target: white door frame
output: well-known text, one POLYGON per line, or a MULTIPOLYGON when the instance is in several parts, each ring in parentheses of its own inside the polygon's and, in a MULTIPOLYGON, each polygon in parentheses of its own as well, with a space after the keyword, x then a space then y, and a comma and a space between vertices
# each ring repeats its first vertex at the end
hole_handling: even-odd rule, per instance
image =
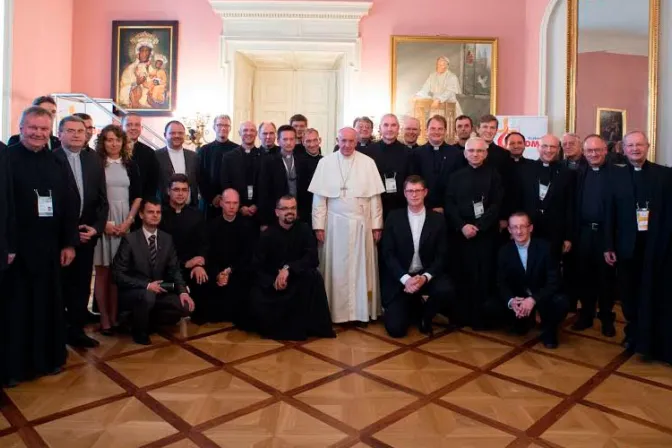
POLYGON ((223 19, 223 32, 221 38, 221 61, 223 81, 226 86, 226 95, 223 106, 230 111, 234 111, 234 101, 236 52, 273 51, 323 51, 341 54, 341 61, 337 77, 338 92, 337 105, 337 122, 339 126, 351 123, 357 113, 357 84, 360 68, 360 50, 359 21, 370 9, 372 2, 349 1, 237 1, 209 0, 213 9, 223 19))
POLYGON ((13 12, 14 0, 0 0, 0 100, 0 138, 4 141, 10 136, 11 116, 11 96, 12 88, 11 84, 12 76, 12 38, 14 11, 13 12))

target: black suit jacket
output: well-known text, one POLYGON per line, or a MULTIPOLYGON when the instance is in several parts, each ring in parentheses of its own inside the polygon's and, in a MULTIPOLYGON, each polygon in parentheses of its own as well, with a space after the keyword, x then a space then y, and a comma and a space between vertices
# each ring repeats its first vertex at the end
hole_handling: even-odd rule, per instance
POLYGON ((159 185, 159 177, 160 177, 158 160, 157 160, 154 149, 139 141, 134 143, 132 159, 136 166, 140 176, 141 184, 140 193, 142 198, 152 198, 157 196, 159 185))
POLYGON ((0 153, 0 271, 7 267, 7 257, 9 253, 15 253, 15 228, 13 204, 12 181, 9 159, 6 151, 2 150, 0 153))
POLYGON ((543 166, 541 161, 536 161, 523 167, 520 179, 520 208, 528 214, 534 224, 542 226, 552 243, 556 246, 564 241, 572 241, 574 235, 575 173, 556 162, 551 164, 552 179, 543 204, 543 214, 540 210, 539 191, 539 184, 540 172, 543 166))
MULTIPOLYGON (((587 174, 592 168, 586 163, 580 164, 576 171, 575 198, 575 202, 574 223, 573 228, 575 238, 578 238, 578 233, 582 224, 581 219, 585 187, 585 183, 587 174)), ((601 174, 605 176, 601 198, 603 211, 606 211, 607 207, 607 199, 609 191, 609 182, 612 177, 612 171, 614 170, 614 166, 608 163, 606 163, 600 168, 601 174)), ((601 221, 602 226, 604 224, 604 215, 601 221)))
POLYGON ((224 156, 234 149, 238 147, 239 145, 229 140, 223 143, 217 141, 211 142, 199 148, 196 153, 198 158, 199 166, 199 189, 202 196, 207 205, 211 205, 213 199, 224 190, 220 186, 221 179, 222 161, 224 156))
POLYGON ((416 148, 412 151, 414 163, 414 167, 413 172, 421 176, 425 181, 429 191, 424 204, 430 209, 444 206, 444 200, 449 176, 461 162, 459 159, 463 157, 463 153, 450 145, 442 144, 437 151, 430 143, 424 145, 416 148), (435 168, 435 151, 439 154, 438 156, 440 161, 439 166, 435 168))
MULTIPOLYGON (((259 209, 258 213, 261 225, 271 225, 277 221, 274 212, 276 202, 283 196, 289 194, 289 187, 284 163, 282 159, 281 152, 273 155, 262 156, 259 183, 259 201, 258 205, 259 209)), ((298 207, 301 208, 303 204, 300 203, 302 197, 306 197, 301 193, 301 188, 304 184, 303 179, 305 165, 303 164, 301 155, 294 154, 294 161, 297 179, 297 199, 298 207)))
POLYGON ((537 303, 549 300, 560 291, 559 278, 559 264, 551 257, 549 244, 544 240, 537 238, 531 238, 528 249, 527 270, 522 264, 515 241, 509 241, 500 249, 498 257, 497 282, 500 297, 506 304, 511 298, 532 296, 537 303))
MULTIPOLYGON (((408 274, 414 252, 414 248, 407 208, 391 211, 386 220, 381 245, 381 256, 385 267, 382 271, 381 289, 384 306, 393 297, 401 285, 400 279, 403 275, 408 274)), ((419 274, 427 273, 434 277, 442 275, 444 270, 444 261, 447 248, 447 236, 444 217, 439 213, 426 209, 426 215, 419 242, 419 256, 424 269, 419 274)))
MULTIPOLYGON (((55 136, 54 135, 50 135, 50 140, 49 147, 51 150, 55 150, 57 148, 61 147, 61 143, 59 139, 55 136)), ((10 146, 20 142, 20 134, 16 134, 11 136, 7 143, 7 146, 10 146)))
POLYGON ((145 289, 149 283, 158 280, 175 283, 177 293, 187 292, 185 282, 181 274, 180 266, 171 236, 167 233, 160 230, 157 231, 157 255, 155 266, 151 267, 149 245, 141 228, 125 236, 122 241, 113 261, 112 270, 114 280, 120 290, 139 289, 145 289))
POLYGON ((240 204, 246 206, 257 204, 259 195, 259 175, 261 167, 262 153, 259 148, 252 148, 250 152, 252 159, 253 178, 252 182, 253 190, 253 196, 251 200, 247 198, 247 189, 248 183, 246 177, 244 154, 244 150, 241 146, 225 154, 222 159, 220 174, 220 183, 222 191, 229 188, 235 189, 238 193, 240 197, 240 204))
POLYGON ((519 187, 522 185, 521 178, 523 176, 525 167, 533 163, 533 160, 522 157, 517 161, 513 158, 509 157, 506 163, 505 170, 506 178, 502 179, 504 191, 504 198, 500 215, 500 219, 508 219, 512 213, 522 209, 521 193, 519 187))
MULTIPOLYGON (((191 198, 190 205, 198 208, 198 201, 199 191, 198 187, 199 179, 199 173, 198 158, 195 152, 184 148, 183 152, 185 160, 185 173, 188 178, 190 189, 190 194, 191 198)), ((159 167, 159 178, 160 194, 166 204, 168 200, 167 190, 170 178, 175 172, 174 168, 170 159, 167 147, 163 147, 155 152, 159 167)))
MULTIPOLYGON (((97 154, 82 150, 80 154, 83 181, 84 197, 81 198, 77 189, 77 195, 79 202, 76 206, 77 211, 82 206, 82 212, 79 221, 79 225, 87 225, 92 227, 97 231, 97 235, 102 235, 108 218, 109 210, 107 195, 105 172, 101 159, 97 154)), ((65 151, 62 147, 54 150, 54 154, 64 162, 69 169, 70 167, 65 151)), ((70 170, 74 181, 74 173, 70 170)))
MULTIPOLYGON (((615 251, 619 259, 628 259, 633 257, 637 234, 636 209, 636 201, 631 170, 633 169, 628 165, 614 165, 610 171, 607 183, 607 192, 604 227, 605 231, 605 246, 607 251, 615 251)), ((663 208, 663 194, 665 186, 665 177, 670 175, 670 168, 646 161, 643 167, 644 173, 649 179, 650 193, 649 209, 650 209, 649 223, 655 219, 654 214, 660 213, 663 208)))

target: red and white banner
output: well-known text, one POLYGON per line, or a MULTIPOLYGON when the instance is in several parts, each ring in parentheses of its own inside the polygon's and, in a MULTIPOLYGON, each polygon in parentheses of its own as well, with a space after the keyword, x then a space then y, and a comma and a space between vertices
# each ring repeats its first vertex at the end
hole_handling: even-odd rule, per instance
POLYGON ((495 137, 495 143, 502 147, 506 147, 504 140, 507 134, 511 132, 519 132, 525 136, 526 140, 526 148, 524 152, 524 157, 529 159, 538 160, 538 147, 540 143, 540 139, 548 132, 548 117, 544 116, 507 116, 499 115, 497 117, 499 121, 499 128, 495 137))

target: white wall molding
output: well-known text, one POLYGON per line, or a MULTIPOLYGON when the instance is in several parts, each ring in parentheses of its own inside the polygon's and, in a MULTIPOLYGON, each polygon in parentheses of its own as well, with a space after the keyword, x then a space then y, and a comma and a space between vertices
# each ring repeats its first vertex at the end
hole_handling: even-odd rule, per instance
POLYGON ((14 11, 13 10, 14 0, 0 0, 0 77, 0 137, 3 141, 9 138, 10 134, 11 118, 12 68, 13 26, 14 11))

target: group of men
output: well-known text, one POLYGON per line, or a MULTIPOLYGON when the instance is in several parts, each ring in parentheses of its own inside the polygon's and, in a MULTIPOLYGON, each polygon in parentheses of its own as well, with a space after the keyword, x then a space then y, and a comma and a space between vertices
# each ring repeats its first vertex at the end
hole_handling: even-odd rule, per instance
MULTIPOLYGON (((112 267, 122 310, 136 342, 149 345, 153 328, 191 314, 194 323, 231 320, 241 328, 280 340, 335 336, 330 324, 352 322, 362 325, 382 315, 389 335, 402 338, 414 323, 422 333, 432 334, 432 319, 440 312, 454 325, 480 330, 501 327, 520 334, 529 331, 540 313, 543 343, 551 349, 558 345, 558 327, 578 300, 581 304, 573 329, 580 331, 592 326, 597 312, 604 335, 614 337, 614 278, 620 283, 620 298, 627 321, 625 346, 651 357, 672 361, 672 338, 665 326, 670 292, 662 268, 669 267, 672 226, 670 170, 647 161, 648 141, 638 130, 623 137, 624 161, 609 155, 602 137, 590 134, 582 141, 574 134, 541 138, 538 160, 525 159, 526 137, 515 131, 506 136, 506 149, 493 143, 499 124, 493 115, 482 116, 476 129, 470 117, 461 115, 454 122, 457 143, 445 143, 448 124, 443 116, 432 116, 426 124, 428 142, 418 147, 418 120, 406 119, 401 142, 399 120, 391 113, 380 118, 380 141, 372 140, 373 123, 365 116, 339 131, 335 152, 323 155, 319 134, 302 114, 293 116, 287 125, 240 123, 240 145, 230 142, 231 120, 226 114, 214 118, 215 141, 194 152, 184 148, 185 126, 173 120, 165 126, 166 147, 155 151, 141 143, 141 117, 130 113, 121 119, 141 178, 143 200, 136 228, 124 237, 112 267)), ((44 96, 22 114, 18 141, 0 152, 0 283, 3 291, 0 377, 6 385, 59 371, 65 360, 65 344, 93 347, 99 342, 84 333, 91 280, 91 253, 108 213, 104 172, 88 146, 92 124, 90 116, 68 117, 59 122, 59 140, 51 135, 55 102, 44 96)))

